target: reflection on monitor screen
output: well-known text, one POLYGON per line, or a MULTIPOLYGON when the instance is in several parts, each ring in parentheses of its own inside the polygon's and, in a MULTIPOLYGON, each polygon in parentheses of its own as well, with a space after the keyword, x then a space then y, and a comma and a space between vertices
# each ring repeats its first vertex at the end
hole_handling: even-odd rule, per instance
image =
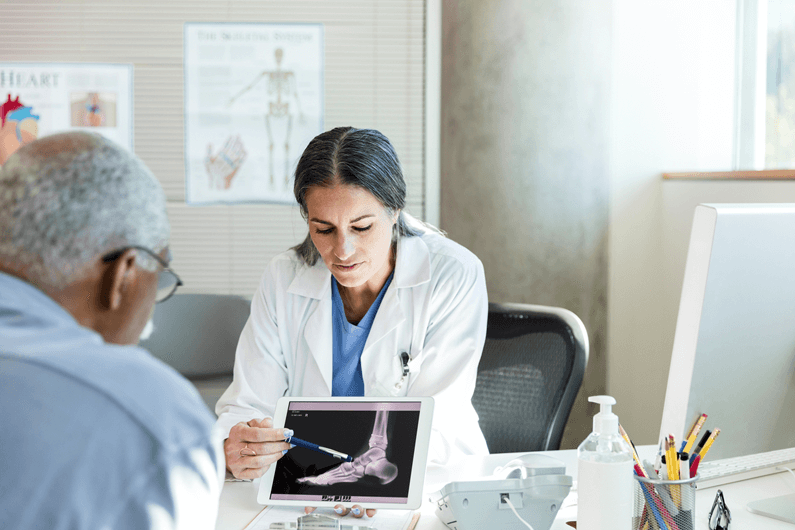
POLYGON ((411 473, 420 413, 420 402, 374 403, 370 402, 291 402, 285 420, 285 428, 293 430, 297 438, 350 455, 354 462, 344 462, 331 456, 298 446, 291 449, 277 463, 271 493, 271 500, 302 500, 365 503, 374 502, 404 504, 408 501, 411 473))

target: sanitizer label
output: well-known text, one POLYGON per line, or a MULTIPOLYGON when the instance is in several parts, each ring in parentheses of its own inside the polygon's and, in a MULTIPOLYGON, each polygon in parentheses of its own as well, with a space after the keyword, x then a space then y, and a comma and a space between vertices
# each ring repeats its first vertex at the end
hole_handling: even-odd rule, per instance
POLYGON ((634 503, 633 498, 633 470, 632 461, 613 463, 593 462, 580 460, 578 464, 578 487, 577 530, 631 530, 634 503))

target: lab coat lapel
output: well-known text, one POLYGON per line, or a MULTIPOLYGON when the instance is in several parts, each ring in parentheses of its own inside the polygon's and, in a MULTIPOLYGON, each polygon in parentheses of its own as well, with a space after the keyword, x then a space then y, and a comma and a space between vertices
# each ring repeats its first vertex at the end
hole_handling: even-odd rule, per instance
POLYGON ((379 362, 377 351, 381 353, 382 349, 375 346, 388 334, 402 323, 406 318, 402 308, 397 290, 393 288, 393 284, 391 284, 385 294, 374 320, 362 353, 361 360, 363 374, 368 374, 372 372, 379 362))
POLYGON ((333 371, 333 337, 331 291, 331 273, 322 261, 318 260, 314 267, 304 267, 298 271, 287 292, 314 299, 309 301, 310 307, 314 304, 314 309, 307 319, 303 332, 304 338, 322 378, 327 387, 327 396, 331 395, 333 371))
POLYGON ((362 369, 365 381, 368 381, 368 376, 375 373, 379 364, 385 362, 381 357, 385 354, 396 355, 400 352, 390 351, 396 347, 396 340, 381 342, 387 335, 403 323, 408 316, 402 307, 401 298, 405 298, 410 303, 411 287, 430 281, 430 253, 426 244, 419 236, 399 239, 395 269, 393 279, 385 294, 374 320, 361 357, 362 369))

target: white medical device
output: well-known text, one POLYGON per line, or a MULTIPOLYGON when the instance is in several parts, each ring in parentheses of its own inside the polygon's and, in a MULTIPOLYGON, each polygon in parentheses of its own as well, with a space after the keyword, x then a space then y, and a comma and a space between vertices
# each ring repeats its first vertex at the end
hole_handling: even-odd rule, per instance
POLYGON ((512 504, 519 516, 532 525, 534 530, 549 530, 562 503, 572 487, 572 477, 565 474, 565 465, 557 459, 542 454, 526 454, 495 470, 493 478, 473 481, 450 482, 429 499, 437 505, 436 516, 452 530, 480 530, 486 528, 498 528, 502 530, 518 530, 526 528, 513 512, 507 501, 512 504))

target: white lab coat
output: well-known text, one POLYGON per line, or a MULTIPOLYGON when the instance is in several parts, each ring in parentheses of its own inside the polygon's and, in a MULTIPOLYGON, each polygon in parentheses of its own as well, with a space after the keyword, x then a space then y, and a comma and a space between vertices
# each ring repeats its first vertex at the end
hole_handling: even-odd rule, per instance
MULTIPOLYGON (((471 251, 436 233, 428 232, 420 236, 401 238, 398 243, 394 276, 374 320, 361 357, 365 396, 431 396, 436 399, 429 462, 442 465, 461 454, 487 454, 488 450, 471 403, 477 369, 485 339, 488 309, 487 294, 482 263, 471 251), (409 379, 400 385, 402 375, 401 352, 409 352, 409 379)), ((290 250, 275 257, 269 265, 253 298, 250 317, 242 332, 236 353, 233 382, 217 403, 218 426, 227 435, 234 424, 273 415, 278 398, 284 396, 331 396, 333 345, 331 273, 321 259, 311 268, 300 262, 295 252, 290 250)))

